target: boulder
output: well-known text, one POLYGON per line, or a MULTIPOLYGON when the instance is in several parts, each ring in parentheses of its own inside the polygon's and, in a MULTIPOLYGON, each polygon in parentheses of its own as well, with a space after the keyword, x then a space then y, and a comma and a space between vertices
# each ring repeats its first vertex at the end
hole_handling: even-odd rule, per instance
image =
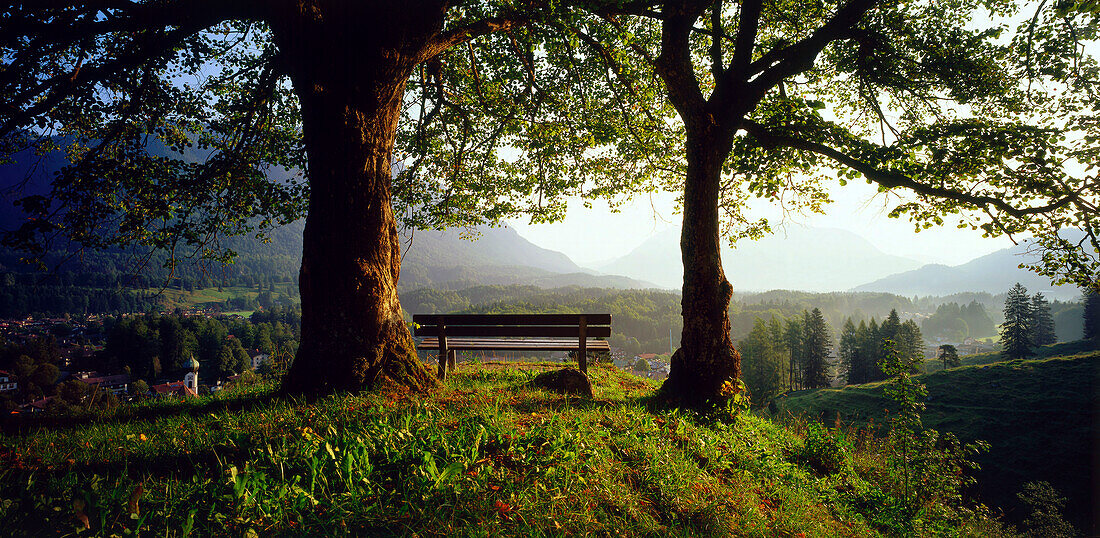
POLYGON ((593 390, 589 379, 585 374, 574 368, 568 368, 560 370, 544 372, 536 376, 528 385, 561 394, 579 396, 591 399, 593 395, 593 390))

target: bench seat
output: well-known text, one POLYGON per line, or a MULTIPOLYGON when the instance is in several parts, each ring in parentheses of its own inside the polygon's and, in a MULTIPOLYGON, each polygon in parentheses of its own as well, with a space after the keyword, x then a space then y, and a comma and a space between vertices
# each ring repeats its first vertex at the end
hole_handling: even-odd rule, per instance
MULTIPOLYGON (((511 351, 575 351, 579 349, 579 340, 547 339, 495 339, 479 338, 473 339, 447 338, 447 348, 453 350, 488 350, 511 351)), ((588 338, 586 342, 586 349, 592 351, 610 351, 610 346, 606 340, 599 340, 588 338)), ((427 349, 438 349, 439 343, 437 337, 426 338, 420 343, 420 347, 427 349)))
POLYGON ((587 351, 611 351, 607 340, 597 340, 611 336, 611 314, 418 314, 413 316, 413 335, 421 339, 418 348, 438 350, 439 360, 439 377, 444 380, 447 370, 455 367, 455 352, 461 350, 506 351, 576 351, 580 371, 587 373, 587 351))

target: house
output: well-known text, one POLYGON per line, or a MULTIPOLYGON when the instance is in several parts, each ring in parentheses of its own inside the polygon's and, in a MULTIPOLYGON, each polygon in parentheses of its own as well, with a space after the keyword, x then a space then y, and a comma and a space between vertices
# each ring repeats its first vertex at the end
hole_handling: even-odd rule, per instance
POLYGON ((270 356, 269 354, 256 351, 251 356, 251 369, 255 370, 259 368, 261 365, 270 361, 270 356))
POLYGON ((10 373, 0 369, 0 392, 14 391, 18 389, 18 383, 14 380, 14 376, 10 373))
POLYGON ((88 374, 88 372, 78 372, 77 379, 85 383, 102 389, 116 395, 125 395, 129 391, 130 376, 126 374, 122 374, 103 376, 97 375, 93 377, 82 374, 88 374))
POLYGON ((53 401, 55 397, 50 396, 32 402, 21 406, 20 405, 19 412, 24 413, 32 413, 45 411, 49 403, 53 401))
POLYGON ((197 393, 193 390, 183 381, 176 381, 152 386, 151 389, 156 396, 166 398, 177 398, 184 399, 197 396, 197 393))

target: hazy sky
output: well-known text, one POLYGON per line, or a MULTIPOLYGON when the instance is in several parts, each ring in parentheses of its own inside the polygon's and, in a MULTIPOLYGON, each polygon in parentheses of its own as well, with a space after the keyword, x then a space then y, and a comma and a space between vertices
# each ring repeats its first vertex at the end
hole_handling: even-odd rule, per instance
MULTIPOLYGON (((884 253, 907 257, 925 263, 961 264, 980 256, 1013 245, 1006 237, 983 239, 979 231, 957 229, 952 222, 917 233, 907 220, 887 218, 883 194, 876 196, 875 187, 856 181, 845 187, 835 187, 831 193, 834 203, 828 206, 826 215, 797 216, 787 221, 807 226, 841 228, 861 235, 884 253)), ((604 262, 626 254, 652 236, 673 227, 680 228, 681 215, 674 213, 674 195, 664 194, 651 197, 641 196, 624 205, 620 213, 610 213, 605 203, 593 202, 593 209, 586 209, 579 201, 571 204, 565 221, 554 224, 531 225, 515 220, 508 222, 521 236, 542 247, 563 252, 581 266, 596 267, 604 262)), ((774 208, 761 203, 754 209, 775 225, 780 219, 780 213, 774 208)))

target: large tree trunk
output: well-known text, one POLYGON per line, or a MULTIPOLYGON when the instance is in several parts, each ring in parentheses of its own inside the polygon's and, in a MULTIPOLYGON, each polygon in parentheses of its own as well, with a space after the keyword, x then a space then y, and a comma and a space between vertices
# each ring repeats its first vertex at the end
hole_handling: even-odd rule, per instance
POLYGON ((271 25, 301 104, 310 190, 300 282, 302 302, 302 341, 283 385, 288 392, 314 394, 372 388, 388 382, 420 390, 437 383, 417 358, 412 338, 404 322, 396 290, 400 269, 400 245, 391 203, 392 154, 405 84, 414 65, 418 48, 442 23, 422 10, 417 16, 389 11, 396 8, 371 3, 317 1, 284 14, 271 25))
POLYGON ((729 151, 728 136, 722 136, 717 127, 702 129, 693 121, 695 129, 689 127, 686 148, 688 166, 685 183, 683 224, 681 247, 684 275, 682 298, 682 315, 684 323, 680 348, 672 355, 669 376, 661 388, 662 395, 673 403, 684 407, 703 408, 722 399, 723 385, 726 381, 736 382, 740 375, 740 356, 731 342, 728 309, 733 290, 725 276, 721 262, 718 208, 721 168, 729 151))

